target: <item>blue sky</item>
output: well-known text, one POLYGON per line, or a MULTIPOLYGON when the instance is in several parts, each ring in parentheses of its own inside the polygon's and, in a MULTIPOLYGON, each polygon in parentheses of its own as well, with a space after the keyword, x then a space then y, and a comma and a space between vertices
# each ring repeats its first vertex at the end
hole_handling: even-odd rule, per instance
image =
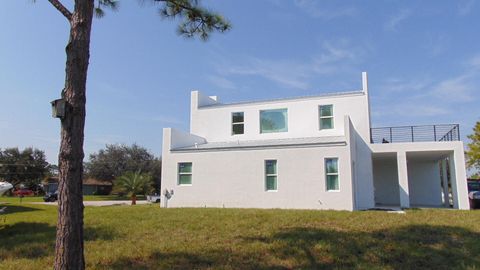
MULTIPOLYGON (((200 90, 210 95, 218 95, 223 102, 228 102, 299 96, 339 91, 357 90, 361 88, 361 71, 368 71, 373 126, 460 123, 463 137, 471 131, 474 123, 480 119, 479 93, 480 77, 480 37, 478 33, 480 2, 471 0, 379 1, 334 1, 284 0, 202 1, 204 5, 225 15, 234 26, 227 34, 214 34, 208 42, 186 39, 175 35, 176 21, 160 19, 156 7, 149 4, 138 5, 138 1, 122 0, 118 12, 108 12, 105 17, 94 21, 87 92, 87 110, 85 146, 86 156, 110 143, 138 143, 157 155, 161 154, 162 128, 171 127, 188 130, 190 90, 200 90)), ((50 101, 59 97, 64 82, 65 48, 69 30, 67 22, 46 0, 2 0, 0 6, 0 148, 34 146, 45 151, 50 162, 56 163, 59 144, 59 121, 51 117, 50 101)))

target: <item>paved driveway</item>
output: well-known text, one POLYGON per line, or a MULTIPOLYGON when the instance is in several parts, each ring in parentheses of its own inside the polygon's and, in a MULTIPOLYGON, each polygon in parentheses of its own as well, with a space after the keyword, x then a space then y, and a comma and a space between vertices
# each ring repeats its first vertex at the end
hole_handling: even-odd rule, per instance
MULTIPOLYGON (((128 200, 116 200, 114 201, 84 201, 84 206, 103 206, 122 205, 130 205, 132 201, 128 200)), ((55 202, 32 202, 32 204, 54 205, 56 205, 59 203, 55 202)), ((145 200, 135 202, 138 204, 148 204, 149 202, 145 200)))

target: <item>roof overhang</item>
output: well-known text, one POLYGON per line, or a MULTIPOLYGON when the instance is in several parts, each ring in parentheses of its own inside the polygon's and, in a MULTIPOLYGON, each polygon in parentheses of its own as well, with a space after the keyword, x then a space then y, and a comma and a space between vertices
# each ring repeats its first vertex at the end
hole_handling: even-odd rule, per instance
POLYGON ((261 140, 240 141, 222 142, 213 142, 185 147, 171 149, 171 152, 197 152, 220 151, 256 150, 267 149, 303 148, 335 146, 343 146, 347 145, 346 138, 343 136, 329 136, 327 137, 319 137, 301 138, 283 139, 261 140))

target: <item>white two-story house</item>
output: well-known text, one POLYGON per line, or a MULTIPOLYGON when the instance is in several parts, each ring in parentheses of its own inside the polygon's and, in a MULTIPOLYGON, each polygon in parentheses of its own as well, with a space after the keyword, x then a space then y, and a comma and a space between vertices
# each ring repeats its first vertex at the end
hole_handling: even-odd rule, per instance
POLYGON ((224 104, 215 96, 206 96, 196 90, 191 93, 191 116, 189 133, 167 128, 163 131, 162 207, 213 207, 327 209, 351 210, 368 209, 376 207, 451 207, 459 209, 468 209, 463 143, 459 139, 459 125, 444 125, 371 128, 367 75, 362 73, 363 90, 293 98, 224 104))

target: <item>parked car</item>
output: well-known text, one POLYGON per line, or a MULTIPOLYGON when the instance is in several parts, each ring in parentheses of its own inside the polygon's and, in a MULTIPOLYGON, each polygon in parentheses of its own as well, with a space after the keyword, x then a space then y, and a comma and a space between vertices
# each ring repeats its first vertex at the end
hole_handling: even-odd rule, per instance
POLYGON ((147 195, 147 201, 154 203, 160 203, 160 195, 156 194, 152 195, 147 195))
POLYGON ((480 181, 469 181, 467 182, 468 188, 468 194, 470 206, 471 209, 476 209, 480 208, 480 181))
POLYGON ((44 201, 47 202, 54 202, 58 200, 58 191, 54 191, 56 192, 51 192, 46 194, 43 198, 44 201))
POLYGON ((34 194, 35 193, 31 190, 27 189, 20 189, 13 191, 14 196, 22 197, 25 196, 33 196, 34 194))

